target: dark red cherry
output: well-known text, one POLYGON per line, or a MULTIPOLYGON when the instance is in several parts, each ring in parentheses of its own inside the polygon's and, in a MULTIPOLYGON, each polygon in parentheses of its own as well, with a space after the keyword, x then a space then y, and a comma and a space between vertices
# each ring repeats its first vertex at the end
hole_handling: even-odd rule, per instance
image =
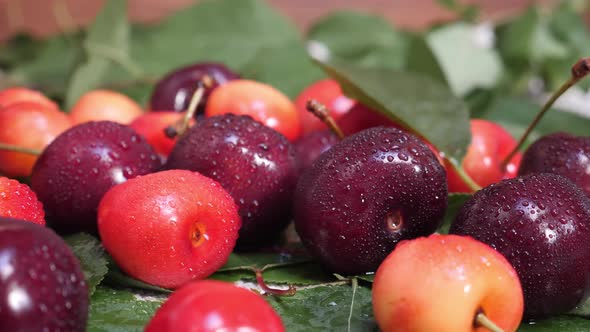
POLYGON ((216 87, 225 83, 228 81, 240 78, 240 76, 232 71, 222 64, 212 63, 200 63, 180 68, 169 73, 157 83, 151 96, 150 101, 150 109, 153 111, 175 111, 179 112, 186 111, 199 82, 205 75, 209 75, 213 80, 214 84, 208 89, 198 105, 197 113, 203 113, 208 96, 216 87))
POLYGON ((590 200, 580 189, 567 179, 559 175, 547 173, 540 173, 515 178, 491 185, 479 191, 462 207, 450 229, 451 233, 470 236, 491 246, 503 254, 514 267, 520 278, 524 294, 525 304, 525 317, 540 318, 568 312, 584 299, 589 290, 590 278, 590 200))
POLYGON ((329 130, 323 130, 321 131, 313 131, 307 134, 296 141, 294 145, 297 155, 298 163, 301 171, 311 166, 312 163, 324 152, 330 149, 330 148, 341 140, 333 133, 329 130))
POLYGON ((165 168, 170 169, 185 169, 196 171, 217 181, 231 194, 239 208, 239 213, 242 219, 242 227, 239 233, 238 244, 241 248, 256 247, 274 241, 290 220, 292 196, 298 176, 295 150, 286 138, 274 130, 254 120, 248 116, 238 116, 231 113, 207 118, 201 120, 180 138, 169 156, 165 168))
POLYGON ((16 219, 0 217, 0 331, 85 331, 88 312, 88 290, 80 264, 64 241, 51 230, 36 224, 16 219))
POLYGON ((379 265, 401 240, 427 235, 435 231, 443 217, 447 204, 447 185, 445 172, 434 153, 418 137, 394 128, 374 127, 346 138, 321 155, 302 175, 296 189, 294 208, 296 230, 307 249, 328 269, 334 272, 346 274, 357 274, 376 270, 379 265))
POLYGON ((82 123, 73 127, 60 135, 43 151, 35 165, 31 177, 31 186, 44 206, 48 224, 62 232, 86 231, 97 233, 96 218, 98 205, 103 195, 113 186, 136 176, 156 172, 161 166, 161 161, 151 146, 130 127, 108 121, 82 123))

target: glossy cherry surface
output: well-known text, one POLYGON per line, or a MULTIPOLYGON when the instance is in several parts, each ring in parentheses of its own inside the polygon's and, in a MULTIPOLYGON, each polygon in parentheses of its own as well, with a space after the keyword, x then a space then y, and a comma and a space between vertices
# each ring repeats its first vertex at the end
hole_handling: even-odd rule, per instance
POLYGON ((311 132, 297 140, 294 145, 297 155, 298 163, 301 171, 311 166, 316 159, 323 153, 339 142, 340 140, 337 136, 327 129, 325 130, 311 132))

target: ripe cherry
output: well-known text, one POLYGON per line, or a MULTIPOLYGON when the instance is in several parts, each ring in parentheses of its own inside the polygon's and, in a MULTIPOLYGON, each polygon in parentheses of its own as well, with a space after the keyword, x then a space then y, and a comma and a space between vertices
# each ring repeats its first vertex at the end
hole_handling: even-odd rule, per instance
MULTIPOLYGON (((0 143, 38 151, 42 150, 56 137, 72 125, 70 119, 63 113, 54 107, 50 107, 34 102, 28 101, 22 102, 14 103, 0 109, 0 143)), ((38 157, 36 154, 19 152, 4 150, 0 150, 0 172, 7 176, 29 176, 34 164, 38 157)))
POLYGON ((157 171, 161 166, 161 161, 149 144, 132 129, 127 126, 108 121, 89 122, 75 126, 60 135, 44 150, 34 167, 31 177, 31 186, 44 206, 48 223, 53 227, 63 232, 74 232, 79 231, 96 232, 96 215, 99 201, 108 189, 133 177, 157 171))
POLYGON ((50 229, 33 223, 15 219, 0 217, 0 302, 0 325, 3 331, 63 331, 82 332, 86 330, 89 302, 87 285, 80 264, 65 242, 50 229))
POLYGON ((304 170, 311 166, 316 159, 324 152, 328 150, 340 141, 339 137, 329 130, 324 130, 318 131, 311 132, 297 140, 294 145, 297 155, 297 159, 300 171, 304 170))
POLYGON ((22 102, 34 102, 40 104, 49 108, 59 109, 58 105, 40 92, 26 88, 22 87, 16 87, 14 88, 5 89, 0 91, 0 108, 8 106, 11 104, 22 102))
POLYGON ((249 115, 254 119, 279 132, 292 141, 296 140, 301 134, 301 126, 295 106, 288 97, 269 85, 258 82, 247 80, 233 80, 219 87, 213 91, 209 97, 205 112, 207 117, 229 113, 240 115, 249 115))
POLYGON ((198 173, 184 170, 169 170, 135 178, 114 187, 106 193, 100 203, 98 214, 98 226, 103 245, 122 269, 131 276, 148 283, 167 288, 177 288, 194 279, 206 278, 225 264, 235 245, 241 223, 236 206, 231 196, 216 182, 198 173))
MULTIPOLYGON (((502 180, 515 177, 519 166, 522 156, 519 152, 512 158, 505 171, 501 171, 501 164, 504 159, 512 150, 516 145, 516 141, 506 129, 499 125, 490 121, 478 119, 470 120, 472 139, 467 152, 462 162, 462 167, 469 176, 479 185, 484 187, 502 180)), ((468 187, 450 167, 447 168, 450 192, 472 192, 473 190, 468 187)))
POLYGON ((262 297, 249 290, 225 282, 210 280, 203 280, 189 283, 171 295, 167 301, 161 306, 147 326, 145 332, 191 332, 196 331, 203 332, 226 331, 250 331, 283 332, 285 329, 278 314, 273 309, 262 297))
POLYGON ((30 188, 30 187, 15 180, 4 177, 0 177, 0 216, 24 220, 36 223, 40 225, 45 225, 45 215, 42 204, 38 199, 35 193, 30 188))
POLYGON ((340 119, 344 114, 348 113, 355 104, 355 101, 344 96, 339 84, 334 79, 325 79, 316 82, 306 88, 296 99, 295 104, 302 127, 303 136, 311 132, 326 129, 326 125, 315 116, 308 111, 306 105, 309 100, 316 100, 327 107, 330 111, 330 116, 335 120, 340 119))
POLYGON ((114 91, 104 90, 93 90, 83 95, 71 109, 70 116, 74 124, 78 124, 91 121, 111 121, 123 124, 129 124, 136 118, 143 114, 143 109, 134 101, 125 95, 114 91))
POLYGON ((348 113, 341 117, 338 121, 338 123, 345 135, 351 135, 366 129, 379 126, 394 127, 400 129, 402 128, 392 120, 378 112, 374 111, 362 104, 356 103, 348 113))
MULTIPOLYGON (((165 132, 168 127, 175 124, 179 121, 183 119, 184 114, 173 112, 148 112, 135 119, 130 125, 136 132, 143 136, 152 147, 162 156, 167 157, 172 150, 177 140, 178 139, 167 136, 165 132)), ((191 122, 192 125, 195 122, 191 122)))
POLYGON ((383 332, 396 331, 432 331, 467 332, 488 330, 489 324, 482 320, 482 315, 503 331, 512 332, 517 330, 523 314, 523 294, 518 275, 506 258, 489 246, 466 236, 446 235, 432 235, 426 238, 421 238, 400 242, 379 267, 376 273, 372 289, 374 314, 380 328, 383 332))
POLYGON ((150 109, 153 111, 166 111, 182 112, 186 111, 199 82, 207 75, 212 78, 214 84, 206 90, 205 94, 199 103, 196 114, 202 114, 205 110, 205 106, 209 95, 217 86, 222 85, 231 80, 238 79, 240 76, 233 72, 224 65, 217 63, 200 63, 180 68, 169 73, 157 83, 150 99, 150 109))

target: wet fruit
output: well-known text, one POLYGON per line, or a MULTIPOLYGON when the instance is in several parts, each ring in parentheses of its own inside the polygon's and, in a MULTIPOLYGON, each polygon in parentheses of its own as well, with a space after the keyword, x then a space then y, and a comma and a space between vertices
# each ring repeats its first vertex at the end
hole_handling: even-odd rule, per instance
POLYGON ((303 135, 316 131, 327 129, 326 125, 315 116, 308 111, 306 105, 309 100, 316 100, 327 107, 330 111, 330 116, 335 120, 340 119, 344 114, 348 113, 355 104, 355 101, 344 96, 339 84, 334 79, 323 79, 312 84, 302 91, 296 99, 295 104, 302 127, 302 131, 303 135))
MULTIPOLYGON (((14 103, 4 108, 0 109, 0 143, 8 144, 15 146, 39 151, 42 150, 56 137, 72 125, 70 119, 63 113, 54 107, 50 107, 34 102, 22 102, 14 103)), ((30 153, 16 152, 4 150, 0 150, 0 172, 4 175, 13 177, 17 176, 21 176, 25 177, 30 175, 34 164, 38 156, 30 153)))
POLYGON ((314 161, 324 152, 328 150, 341 140, 329 130, 324 130, 311 132, 297 140, 294 145, 297 155, 298 163, 301 171, 311 166, 314 161))
POLYGON ((517 331, 523 314, 523 295, 518 276, 508 261, 500 254, 490 247, 469 237, 436 234, 428 237, 402 241, 384 261, 377 270, 372 288, 373 310, 380 329, 385 332, 394 331, 412 331, 469 332, 477 330, 486 330, 477 319, 478 314, 482 313, 503 331, 517 331))
POLYGON ((251 80, 233 80, 214 90, 209 97, 205 111, 205 115, 209 117, 229 113, 239 115, 249 115, 254 119, 279 132, 292 141, 296 140, 301 134, 301 126, 297 112, 294 105, 289 98, 276 89, 269 85, 251 80))
POLYGON ((105 248, 124 271, 133 277, 148 283, 167 288, 177 288, 194 279, 201 279, 207 277, 225 264, 234 247, 241 224, 233 198, 216 182, 198 173, 184 170, 170 170, 138 177, 110 189, 104 196, 100 203, 98 215, 99 232, 105 248))
POLYGON ((291 215, 291 207, 293 192, 297 179, 297 166, 295 152, 292 146, 285 137, 249 117, 228 114, 220 116, 206 118, 200 121, 181 137, 171 153, 165 167, 169 169, 185 169, 196 171, 217 181, 229 192, 237 203, 242 221, 238 243, 241 247, 258 246, 274 241, 281 230, 285 228, 291 215))
POLYGON ((148 112, 135 119, 130 125, 138 134, 142 135, 153 148, 162 156, 167 157, 172 150, 177 139, 168 137, 165 132, 168 127, 175 124, 185 116, 181 113, 169 112, 148 112))
POLYGON ((222 85, 231 80, 238 79, 238 75, 222 64, 210 62, 212 63, 200 63, 180 68, 169 73, 157 83, 150 98, 150 109, 153 111, 166 111, 183 112, 187 110, 191 99, 198 85, 205 75, 210 76, 213 80, 213 86, 206 90, 204 98, 198 104, 197 114, 201 114, 204 112, 207 99, 210 94, 217 86, 222 85))
POLYGON ((0 216, 13 218, 32 222, 41 225, 45 225, 45 215, 42 204, 37 198, 36 194, 32 191, 30 187, 15 180, 4 177, 0 177, 0 216))
POLYGON ((31 177, 31 186, 44 206, 48 224, 62 232, 74 232, 79 231, 96 232, 96 215, 99 202, 106 191, 115 185, 122 183, 131 178, 156 171, 161 167, 161 161, 149 144, 132 129, 127 126, 108 121, 90 122, 75 126, 57 137, 44 151, 35 165, 31 177))
POLYGON ((542 173, 519 177, 491 185, 477 192, 460 210, 450 230, 451 233, 471 236, 491 246, 503 254, 514 267, 520 278, 524 292, 525 304, 525 316, 539 318, 571 311, 586 295, 590 281, 590 230, 590 199, 577 187, 567 179, 558 175, 542 173))
POLYGON ((159 309, 146 328, 145 332, 186 332, 199 331, 203 332, 226 331, 252 331, 281 332, 286 331, 279 316, 263 298, 249 290, 225 282, 210 280, 204 280, 190 283, 175 292, 159 309))
POLYGON ((143 114, 143 109, 134 101, 125 95, 114 91, 106 90, 93 90, 83 95, 72 108, 70 112, 70 116, 74 124, 78 124, 93 121, 111 121, 123 124, 129 124, 136 118, 143 114))
POLYGON ((307 249, 329 270, 345 274, 353 274, 374 271, 399 241, 429 234, 435 231, 441 220, 447 205, 447 192, 445 172, 436 157, 422 141, 414 136, 394 128, 375 127, 348 137, 323 154, 301 177, 297 186, 294 209, 296 230, 307 249))
POLYGON ((542 137, 533 143, 525 152, 518 171, 519 175, 525 175, 535 173, 551 173, 561 175, 569 179, 586 193, 590 197, 590 137, 584 137, 576 136, 565 133, 555 133, 542 137))
POLYGON ((80 264, 64 241, 51 230, 42 226, 20 220, 0 217, 0 274, 2 282, 0 282, 0 321, 3 331, 85 331, 88 314, 88 290, 80 264))

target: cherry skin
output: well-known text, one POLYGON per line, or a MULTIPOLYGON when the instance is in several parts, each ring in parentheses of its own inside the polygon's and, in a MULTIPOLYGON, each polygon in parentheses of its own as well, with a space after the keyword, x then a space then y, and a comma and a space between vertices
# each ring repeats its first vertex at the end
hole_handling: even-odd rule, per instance
POLYGON ((231 80, 238 79, 240 76, 235 73, 222 64, 216 63, 200 63, 180 68, 169 73, 157 83, 151 96, 150 101, 150 109, 153 111, 166 111, 183 112, 187 110, 191 99, 200 81, 207 75, 213 79, 213 85, 205 91, 203 98, 199 102, 196 114, 201 114, 204 112, 206 103, 209 95, 218 86, 226 83, 231 80))
POLYGON ((158 310, 147 326, 145 332, 191 332, 196 331, 203 332, 226 331, 250 331, 283 332, 285 329, 278 314, 273 309, 262 297, 249 290, 224 282, 212 280, 203 280, 189 283, 172 294, 168 299, 158 310))
POLYGON ((461 208, 450 228, 450 233, 470 236, 491 246, 505 256, 518 273, 523 287, 525 302, 525 316, 531 318, 541 318, 569 312, 585 298, 590 284, 590 237, 590 200, 581 190, 565 177, 548 173, 539 173, 501 181, 477 192, 461 208))
POLYGON ((294 145, 296 151, 300 172, 310 167, 317 158, 322 154, 340 141, 338 137, 329 130, 324 130, 320 131, 315 131, 307 134, 296 141, 294 145))
POLYGON ((369 128, 381 126, 392 127, 400 129, 402 128, 392 120, 360 103, 356 103, 348 113, 341 117, 338 121, 338 123, 345 135, 351 135, 369 128))
POLYGON ((93 90, 83 95, 71 109, 70 116, 74 124, 78 124, 93 121, 111 121, 123 124, 129 124, 136 118, 143 114, 143 109, 134 101, 125 95, 114 91, 104 90, 93 90))
POLYGON ((65 242, 50 229, 33 223, 15 219, 0 217, 0 269, 2 277, 0 284, 0 320, 3 331, 85 331, 89 305, 88 290, 80 264, 65 242))
POLYGON ((58 105, 43 94, 37 91, 22 87, 17 87, 13 88, 5 89, 0 91, 0 108, 8 106, 15 103, 24 102, 35 102, 49 108, 59 109, 58 105))
POLYGON ((151 284, 168 288, 177 288, 194 279, 204 279, 225 264, 235 245, 241 223, 236 206, 231 196, 216 182, 198 173, 184 170, 169 170, 135 178, 114 187, 106 193, 100 203, 98 215, 99 232, 105 248, 124 271, 133 277, 151 284))
MULTIPOLYGON (((173 112, 148 112, 135 119, 130 125, 136 132, 143 136, 152 147, 162 156, 167 157, 172 150, 178 138, 170 138, 165 133, 166 128, 175 124, 184 117, 185 114, 173 112)), ((194 124, 194 120, 190 124, 194 124)))
MULTIPOLYGON (((466 154, 462 162, 462 167, 467 174, 472 178, 474 182, 483 187, 499 182, 503 179, 507 179, 515 177, 522 157, 522 153, 517 153, 508 164, 505 172, 501 171, 500 166, 505 157, 513 150, 517 143, 508 131, 501 126, 493 122, 479 119, 470 120, 472 138, 466 154)), ((467 186, 459 176, 455 173, 451 167, 447 164, 447 169, 450 192, 472 192, 473 190, 467 186)))
POLYGON ((0 177, 0 216, 13 218, 32 222, 41 225, 45 225, 45 215, 42 204, 30 187, 15 180, 4 177, 0 177))
MULTIPOLYGON (((0 109, 0 142, 2 143, 35 150, 42 150, 57 136, 72 126, 70 119, 63 113, 54 107, 50 107, 34 102, 19 102, 0 109)), ((38 156, 32 154, 0 150, 0 172, 9 177, 24 176, 29 176, 38 156)))
POLYGON ((60 135, 44 150, 34 167, 31 177, 31 186, 44 206, 48 223, 59 231, 67 233, 81 231, 96 233, 96 215, 99 202, 103 195, 112 187, 136 176, 154 172, 161 168, 161 161, 149 144, 132 129, 127 126, 108 121, 89 122, 75 126, 60 135))
POLYGON ((284 136, 254 120, 249 116, 226 114, 201 120, 180 138, 169 157, 165 166, 166 169, 185 169, 196 171, 217 181, 232 195, 238 205, 243 224, 238 242, 239 249, 248 249, 252 247, 259 247, 275 240, 277 236, 287 225, 290 219, 293 193, 298 177, 296 156, 294 148, 284 136))
POLYGON ((590 175, 588 171, 590 164, 590 137, 585 137, 575 136, 565 133, 555 133, 541 137, 536 141, 525 151, 522 162, 518 171, 519 175, 523 175, 546 172, 561 175, 569 179, 586 193, 590 197, 590 175))
POLYGON ((419 138, 394 128, 377 127, 368 129, 346 138, 321 155, 301 176, 297 185, 294 204, 296 230, 306 248, 330 271, 343 274, 355 274, 374 271, 399 241, 429 234, 435 231, 443 217, 447 204, 447 189, 444 169, 429 148, 419 138))
POLYGON ((205 112, 207 117, 229 113, 240 115, 248 115, 256 120, 277 131, 292 141, 296 140, 301 134, 301 126, 295 106, 288 97, 269 85, 258 82, 247 80, 233 80, 219 87, 213 91, 209 97, 205 112))
POLYGON ((355 104, 355 101, 344 96, 339 84, 334 79, 325 79, 316 82, 309 86, 299 94, 295 101, 295 104, 302 127, 302 133, 305 135, 311 132, 326 129, 328 128, 322 121, 308 111, 306 105, 309 100, 316 100, 327 107, 330 111, 330 116, 335 120, 340 119, 344 114, 348 113, 355 104))

